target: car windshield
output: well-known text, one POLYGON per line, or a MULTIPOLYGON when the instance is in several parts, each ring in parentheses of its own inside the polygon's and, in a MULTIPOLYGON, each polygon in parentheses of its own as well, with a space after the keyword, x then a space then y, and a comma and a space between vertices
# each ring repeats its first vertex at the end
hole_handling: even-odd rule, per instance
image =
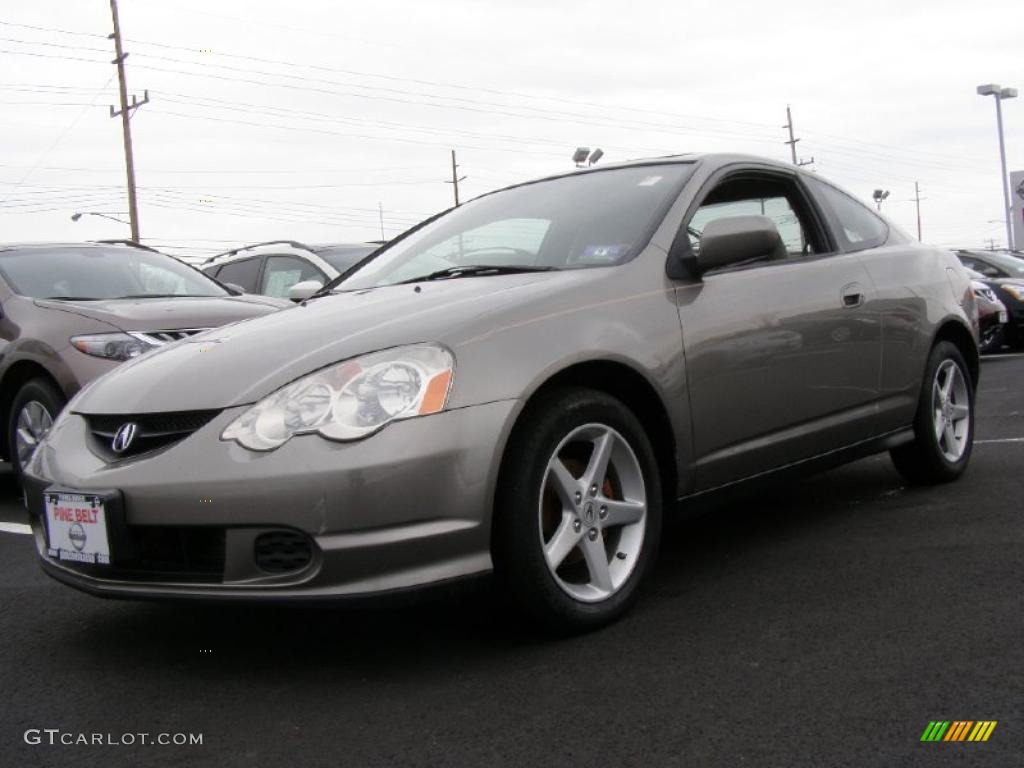
POLYGON ((0 272, 15 292, 26 297, 88 300, 123 298, 151 298, 171 296, 225 296, 230 294, 213 280, 168 255, 137 249, 69 246, 48 248, 31 247, 0 252, 0 272))
POLYGON ((340 246, 330 246, 316 250, 317 255, 326 261, 340 273, 344 272, 375 250, 379 245, 342 245, 340 246))
POLYGON ((435 275, 456 277, 473 274, 493 274, 501 270, 568 269, 607 266, 622 263, 642 248, 653 224, 662 217, 692 170, 692 164, 677 162, 610 169, 530 183, 474 200, 444 215, 391 246, 346 279, 340 287, 345 290, 389 285, 435 275))

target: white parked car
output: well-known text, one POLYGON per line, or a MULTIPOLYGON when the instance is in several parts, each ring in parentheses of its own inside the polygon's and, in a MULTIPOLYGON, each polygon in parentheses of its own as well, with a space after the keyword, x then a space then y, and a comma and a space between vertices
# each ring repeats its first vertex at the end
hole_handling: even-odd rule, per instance
POLYGON ((223 283, 239 288, 245 292, 287 299, 291 288, 300 283, 318 283, 315 287, 311 285, 309 293, 344 272, 381 246, 378 242, 312 246, 294 241, 273 241, 231 250, 208 259, 200 266, 203 272, 223 283))

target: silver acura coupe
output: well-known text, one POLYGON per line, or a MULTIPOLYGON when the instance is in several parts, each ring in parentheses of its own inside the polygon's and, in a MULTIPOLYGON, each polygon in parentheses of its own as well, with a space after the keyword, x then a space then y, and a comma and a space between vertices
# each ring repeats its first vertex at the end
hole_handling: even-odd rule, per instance
POLYGON ((928 484, 953 480, 965 470, 971 451, 978 365, 976 307, 965 270, 951 253, 919 244, 838 187, 789 165, 737 155, 689 155, 584 170, 496 191, 428 220, 353 267, 299 306, 170 344, 124 365, 81 391, 66 407, 25 468, 27 497, 42 566, 53 578, 97 596, 236 600, 295 600, 385 594, 493 572, 495 582, 526 614, 559 632, 582 631, 609 622, 629 607, 656 555, 663 515, 701 496, 792 470, 809 471, 886 450, 907 479, 928 484))

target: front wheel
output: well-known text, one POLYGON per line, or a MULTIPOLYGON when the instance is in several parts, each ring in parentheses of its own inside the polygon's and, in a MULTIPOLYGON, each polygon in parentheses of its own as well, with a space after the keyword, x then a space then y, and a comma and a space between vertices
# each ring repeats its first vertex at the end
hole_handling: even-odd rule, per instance
POLYGON ((974 395, 972 379, 961 352, 951 342, 943 341, 935 345, 929 357, 914 423, 914 441, 891 450, 891 456, 897 470, 909 481, 922 484, 934 484, 955 480, 966 469, 972 449, 974 428, 974 395))
POLYGON ((653 449, 637 417, 619 401, 599 391, 575 388, 555 391, 530 407, 510 440, 499 486, 492 537, 496 579, 522 611, 552 630, 567 634, 596 628, 619 617, 635 600, 638 587, 655 556, 661 528, 661 485, 653 449))
POLYGON ((17 393, 12 403, 8 425, 8 449, 12 468, 19 485, 23 470, 41 441, 45 437, 65 402, 65 397, 49 382, 41 377, 26 382, 17 393))

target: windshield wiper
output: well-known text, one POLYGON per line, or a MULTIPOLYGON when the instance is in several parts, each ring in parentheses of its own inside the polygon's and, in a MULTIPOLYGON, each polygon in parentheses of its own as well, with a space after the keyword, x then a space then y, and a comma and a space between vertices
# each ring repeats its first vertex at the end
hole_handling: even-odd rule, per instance
POLYGON ((167 298, 179 298, 200 297, 204 298, 211 297, 208 295, 196 294, 177 294, 165 293, 161 294, 153 293, 147 294, 135 294, 112 297, 112 300, 129 299, 167 298))
POLYGON ((506 266, 484 265, 462 265, 439 270, 428 274, 400 281, 390 285, 399 285, 418 282, 468 277, 554 271, 559 268, 548 266, 506 266))

